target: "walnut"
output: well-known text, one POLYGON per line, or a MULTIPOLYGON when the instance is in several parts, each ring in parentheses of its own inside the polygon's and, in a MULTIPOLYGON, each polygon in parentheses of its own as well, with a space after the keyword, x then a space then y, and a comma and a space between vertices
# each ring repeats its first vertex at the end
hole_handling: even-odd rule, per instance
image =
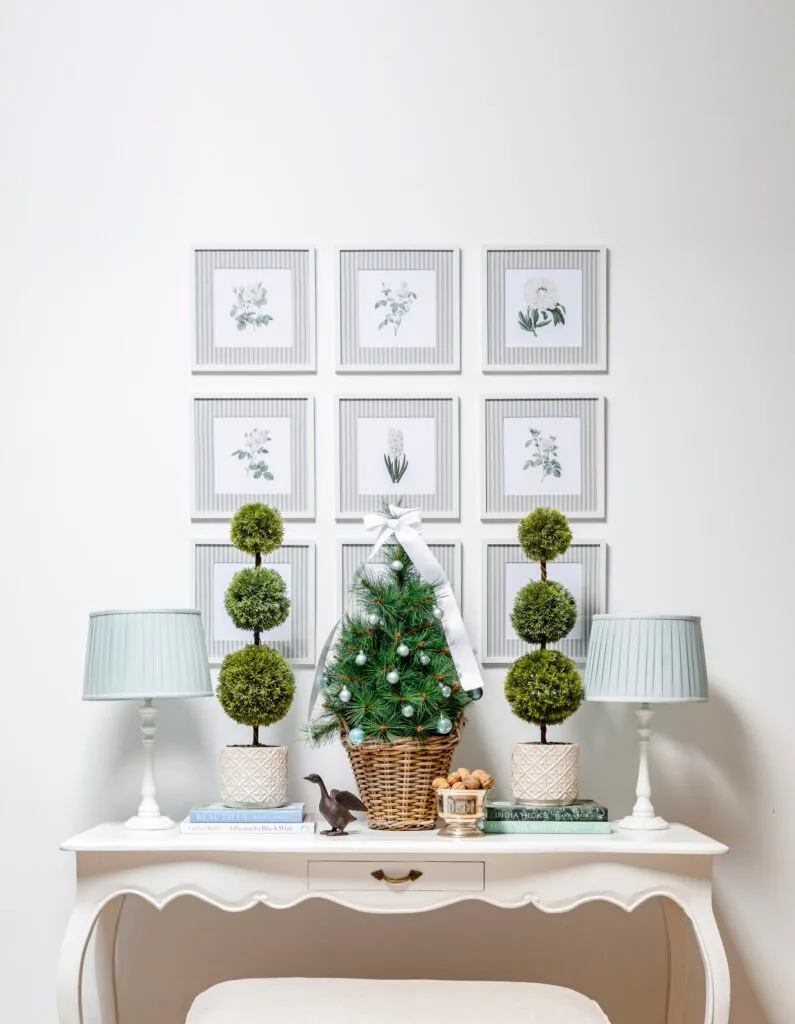
POLYGON ((449 784, 447 779, 444 777, 437 777, 432 781, 431 786, 435 790, 447 789, 449 784))
POLYGON ((462 790, 466 789, 465 783, 458 781, 452 785, 452 789, 457 790, 462 790))
POLYGON ((464 785, 466 789, 471 790, 478 790, 483 788, 482 783, 480 778, 471 775, 464 781, 464 785))

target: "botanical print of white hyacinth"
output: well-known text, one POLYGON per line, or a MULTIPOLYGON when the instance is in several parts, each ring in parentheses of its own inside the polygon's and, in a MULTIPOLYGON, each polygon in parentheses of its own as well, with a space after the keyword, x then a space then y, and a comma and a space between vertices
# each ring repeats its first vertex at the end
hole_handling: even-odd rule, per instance
POLYGON ((235 301, 230 311, 230 315, 234 320, 238 331, 244 331, 249 325, 255 330, 259 327, 268 325, 273 319, 271 315, 261 312, 262 308, 267 305, 267 291, 261 281, 253 285, 233 287, 232 291, 235 297, 235 301))
POLYGON ((385 309, 384 319, 378 325, 378 331, 388 326, 393 329, 393 333, 396 337, 403 320, 409 313, 413 304, 417 299, 416 293, 410 290, 408 284, 404 281, 395 293, 382 281, 381 297, 375 304, 374 309, 385 309))
POLYGON ((388 452, 383 456, 386 467, 392 482, 396 484, 400 482, 408 467, 408 462, 404 452, 404 437, 402 429, 390 427, 388 431, 388 452))
POLYGON ((559 300, 554 282, 546 279, 537 278, 528 280, 525 284, 524 289, 525 310, 520 310, 518 314, 518 322, 521 329, 532 333, 536 338, 538 329, 551 325, 556 326, 565 324, 566 309, 559 300))
POLYGON ((558 458, 558 445, 555 435, 544 436, 540 430, 530 427, 530 438, 525 443, 526 448, 531 448, 531 457, 524 463, 523 470, 540 468, 542 482, 549 476, 557 478, 562 477, 563 467, 558 458))
POLYGON ((247 460, 246 473, 256 479, 274 480, 274 476, 267 463, 261 456, 268 454, 267 444, 272 440, 271 432, 263 428, 255 428, 244 434, 244 443, 242 447, 232 453, 232 457, 236 457, 240 460, 247 460))

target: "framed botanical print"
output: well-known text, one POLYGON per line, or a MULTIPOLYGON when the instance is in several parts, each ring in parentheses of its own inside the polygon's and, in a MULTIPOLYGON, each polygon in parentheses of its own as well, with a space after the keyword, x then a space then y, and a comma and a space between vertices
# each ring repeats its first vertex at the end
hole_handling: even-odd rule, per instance
POLYGON ((315 251, 311 248, 232 249, 232 248, 194 250, 194 372, 316 372, 315 251))
POLYGON ((483 431, 482 474, 482 518, 486 520, 518 521, 538 506, 557 508, 573 520, 602 519, 605 513, 605 400, 598 396, 575 396, 514 398, 486 397, 483 431))
MULTIPOLYGON (((227 654, 251 642, 251 633, 238 629, 232 622, 224 606, 224 595, 234 575, 242 568, 250 568, 253 563, 231 543, 215 540, 193 541, 195 606, 200 610, 205 630, 209 659, 212 664, 219 664, 227 654)), ((272 646, 295 665, 313 665, 315 657, 315 548, 312 542, 287 542, 274 552, 263 556, 263 563, 278 572, 284 578, 291 605, 288 617, 282 624, 260 635, 262 641, 272 646)))
MULTIPOLYGON (((484 545, 483 625, 484 635, 481 661, 485 664, 509 664, 528 650, 528 646, 516 634, 509 619, 517 593, 529 582, 540 579, 539 564, 529 562, 520 545, 514 542, 486 541, 484 545)), ((605 541, 575 541, 566 552, 547 565, 548 578, 562 584, 574 597, 577 607, 577 621, 568 636, 551 646, 581 663, 585 661, 593 615, 606 612, 607 548, 605 541)))
POLYGON ((239 506, 248 502, 261 501, 276 506, 287 520, 313 519, 315 515, 314 458, 314 398, 307 396, 262 398, 245 396, 197 396, 192 401, 194 448, 193 520, 230 519, 239 506))
POLYGON ((346 248, 339 251, 337 268, 338 324, 337 371, 341 373, 418 372, 460 372, 460 250, 453 248, 346 248))
POLYGON ((336 519, 341 520, 358 520, 367 512, 377 511, 385 501, 405 507, 421 507, 423 519, 458 519, 459 512, 459 426, 457 397, 418 397, 382 398, 342 397, 337 400, 338 473, 336 519))
MULTIPOLYGON (((351 601, 351 589, 358 571, 366 561, 372 550, 373 544, 372 540, 344 540, 339 542, 338 576, 339 587, 338 606, 338 614, 342 615, 348 608, 351 601)), ((461 606, 462 557, 461 542, 457 540, 441 541, 427 540, 428 547, 440 565, 450 583, 460 608, 461 606)), ((386 564, 382 548, 375 561, 368 563, 368 572, 372 574, 389 574, 393 571, 386 564)))
POLYGON ((599 372, 607 369, 607 249, 592 247, 539 247, 491 246, 484 249, 483 268, 485 288, 485 372, 599 372))

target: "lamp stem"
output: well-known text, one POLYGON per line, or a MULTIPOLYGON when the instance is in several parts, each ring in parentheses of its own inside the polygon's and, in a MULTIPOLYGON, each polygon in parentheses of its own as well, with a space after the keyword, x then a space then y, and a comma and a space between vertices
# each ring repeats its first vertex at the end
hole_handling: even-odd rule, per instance
POLYGON ((136 830, 153 830, 173 828, 176 824, 169 818, 161 814, 156 798, 156 791, 154 771, 154 746, 156 730, 155 720, 157 713, 150 698, 146 698, 143 705, 139 706, 144 760, 141 799, 137 814, 125 823, 126 828, 136 830))
POLYGON ((651 734, 651 722, 654 712, 647 703, 643 703, 640 709, 636 710, 638 740, 639 744, 639 767, 636 791, 636 801, 631 815, 618 821, 618 827, 622 829, 639 830, 661 830, 669 827, 669 823, 655 814, 651 799, 651 785, 649 767, 649 746, 651 734))

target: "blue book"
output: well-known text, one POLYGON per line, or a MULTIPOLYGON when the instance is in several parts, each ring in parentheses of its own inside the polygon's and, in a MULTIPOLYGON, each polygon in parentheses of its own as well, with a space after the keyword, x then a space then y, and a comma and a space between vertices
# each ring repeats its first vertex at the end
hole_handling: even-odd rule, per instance
POLYGON ((190 823, 297 823, 303 821, 305 804, 301 802, 295 802, 280 807, 268 808, 232 808, 219 803, 200 804, 191 808, 188 816, 190 823))

